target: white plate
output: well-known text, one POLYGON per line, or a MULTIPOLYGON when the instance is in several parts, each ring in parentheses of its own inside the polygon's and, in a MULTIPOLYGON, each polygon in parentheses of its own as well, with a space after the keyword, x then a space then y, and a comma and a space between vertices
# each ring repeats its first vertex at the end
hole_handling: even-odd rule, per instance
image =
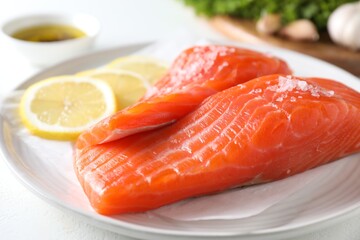
MULTIPOLYGON (((310 187, 301 189, 282 202, 254 216, 244 219, 182 220, 172 219, 156 214, 129 214, 111 217, 99 215, 92 210, 72 170, 71 156, 56 153, 57 147, 67 143, 53 142, 52 151, 48 151, 40 158, 28 147, 28 143, 13 131, 13 123, 8 119, 0 118, 0 140, 1 152, 8 165, 25 186, 41 198, 54 205, 77 214, 92 224, 121 234, 144 239, 206 239, 223 237, 229 239, 270 239, 287 238, 317 230, 335 223, 360 212, 360 155, 358 154, 322 167, 325 173, 311 182, 310 187), (65 159, 52 159, 52 154, 61 156, 65 159)), ((246 46, 250 48, 276 55, 286 60, 297 75, 325 77, 336 79, 360 91, 360 82, 358 78, 332 65, 307 56, 277 48, 246 46)), ((144 47, 146 44, 136 45, 107 50, 73 59, 45 70, 27 80, 16 89, 24 89, 31 84, 44 78, 57 75, 70 74, 83 70, 99 66, 121 55, 127 55, 144 47)), ((42 141, 34 137, 30 141, 42 141)), ((312 169, 309 174, 315 173, 312 169)))

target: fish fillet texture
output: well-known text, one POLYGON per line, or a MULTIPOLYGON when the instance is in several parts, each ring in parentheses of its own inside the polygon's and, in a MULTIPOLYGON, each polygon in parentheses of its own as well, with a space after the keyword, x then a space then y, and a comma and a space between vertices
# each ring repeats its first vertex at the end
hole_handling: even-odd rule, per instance
POLYGON ((96 124, 80 135, 76 144, 78 149, 91 145, 112 141, 139 132, 151 130, 171 123, 192 111, 206 98, 215 93, 260 76, 278 73, 281 74, 290 74, 291 71, 286 63, 278 58, 257 52, 241 48, 222 46, 197 46, 186 50, 179 55, 166 75, 135 105, 122 110, 96 124))
POLYGON ((230 188, 273 181, 293 175, 335 160, 360 150, 360 94, 340 83, 331 80, 315 78, 304 78, 282 75, 271 75, 258 78, 233 87, 208 97, 198 108, 173 124, 160 129, 137 134, 112 142, 76 150, 74 154, 74 167, 79 180, 92 206, 97 212, 107 215, 149 210, 187 198, 219 192, 230 188))

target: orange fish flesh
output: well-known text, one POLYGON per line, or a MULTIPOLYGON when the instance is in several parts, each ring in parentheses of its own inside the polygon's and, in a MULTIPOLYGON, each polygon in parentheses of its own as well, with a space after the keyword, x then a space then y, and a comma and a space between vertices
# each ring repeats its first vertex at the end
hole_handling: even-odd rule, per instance
POLYGON ((168 73, 162 79, 158 81, 153 89, 147 93, 142 100, 135 105, 122 110, 96 124, 80 135, 76 143, 77 148, 81 148, 92 145, 112 141, 139 132, 151 130, 171 123, 192 111, 206 98, 215 93, 260 76, 277 73, 282 74, 290 74, 291 71, 285 62, 277 58, 257 52, 241 48, 222 46, 196 46, 182 52, 174 62, 168 73))
POLYGON ((173 124, 160 129, 141 133, 108 143, 76 149, 74 156, 74 165, 77 176, 91 204, 96 211, 106 215, 146 211, 184 199, 218 192, 235 187, 268 182, 282 179, 360 151, 360 94, 344 85, 331 80, 315 78, 304 78, 282 75, 271 75, 258 78, 233 87, 208 97, 198 108, 173 124))

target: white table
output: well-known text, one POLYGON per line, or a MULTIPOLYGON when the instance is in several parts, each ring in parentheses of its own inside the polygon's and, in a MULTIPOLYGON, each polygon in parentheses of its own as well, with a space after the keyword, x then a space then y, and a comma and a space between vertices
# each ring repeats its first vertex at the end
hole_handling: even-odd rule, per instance
MULTIPOLYGON (((97 50, 132 43, 158 39, 180 28, 186 28, 206 37, 218 39, 223 38, 206 25, 203 21, 195 17, 191 10, 185 8, 177 0, 118 0, 114 1, 98 0, 17 0, 0 0, 0 24, 9 17, 26 13, 52 11, 85 12, 92 14, 99 18, 102 23, 102 31, 94 49, 97 50)), ((63 212, 51 206, 34 195, 21 185, 6 166, 4 161, 0 159, 0 239, 9 240, 15 239, 19 240, 32 239, 42 240, 49 239, 65 239, 69 240, 82 239, 92 240, 99 239, 131 239, 87 224, 77 217, 67 212, 63 212)), ((26 78, 40 70, 33 67, 20 55, 2 39, 0 39, 0 96, 4 96, 26 78)), ((296 238, 292 240, 360 240, 360 215, 332 227, 321 231, 296 238)))

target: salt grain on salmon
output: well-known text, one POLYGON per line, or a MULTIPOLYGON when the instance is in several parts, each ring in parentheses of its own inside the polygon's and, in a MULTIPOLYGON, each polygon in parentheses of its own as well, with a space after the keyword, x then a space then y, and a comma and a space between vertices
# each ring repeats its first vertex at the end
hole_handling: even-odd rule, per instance
MULTIPOLYGON (((298 91, 304 91, 302 92, 310 91, 313 97, 320 97, 321 95, 330 97, 334 95, 335 92, 332 90, 327 90, 320 87, 309 84, 305 81, 297 79, 295 79, 291 76, 287 75, 289 76, 283 77, 285 76, 279 76, 279 84, 276 86, 272 86, 267 88, 267 89, 281 93, 281 92, 285 92, 292 91, 295 89, 298 91)), ((280 98, 284 98, 284 94, 283 96, 280 98)))

